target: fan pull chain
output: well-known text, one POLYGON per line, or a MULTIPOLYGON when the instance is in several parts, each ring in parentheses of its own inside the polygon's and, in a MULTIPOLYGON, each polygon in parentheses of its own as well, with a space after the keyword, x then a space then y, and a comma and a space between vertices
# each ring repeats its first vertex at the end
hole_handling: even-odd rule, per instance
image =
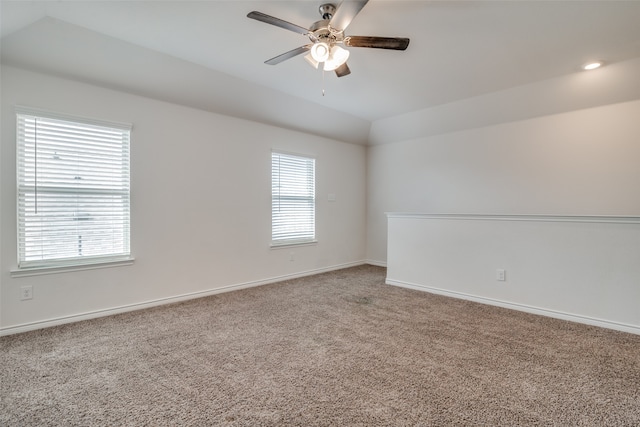
POLYGON ((322 73, 322 95, 324 98, 325 94, 325 78, 324 80, 325 72, 323 68, 322 73))

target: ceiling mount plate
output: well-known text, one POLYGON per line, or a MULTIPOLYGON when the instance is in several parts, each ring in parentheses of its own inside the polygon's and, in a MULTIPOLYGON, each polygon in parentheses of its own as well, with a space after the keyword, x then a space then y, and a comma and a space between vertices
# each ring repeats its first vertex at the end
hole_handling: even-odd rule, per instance
POLYGON ((336 9, 336 8, 334 4, 326 3, 328 4, 323 4, 319 7, 319 11, 321 15, 324 20, 330 20, 335 13, 336 9))

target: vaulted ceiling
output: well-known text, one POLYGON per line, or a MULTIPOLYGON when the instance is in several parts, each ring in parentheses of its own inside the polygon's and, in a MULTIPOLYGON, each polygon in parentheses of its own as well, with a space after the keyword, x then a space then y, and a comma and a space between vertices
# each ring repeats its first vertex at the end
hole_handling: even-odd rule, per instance
POLYGON ((346 35, 369 35, 411 38, 407 51, 351 48, 348 63, 352 73, 342 78, 312 68, 301 55, 274 66, 264 64, 265 60, 309 42, 305 36, 245 17, 253 9, 305 27, 320 19, 317 1, 1 1, 2 60, 5 64, 42 71, 176 103, 366 145, 371 124, 390 117, 577 72, 581 64, 597 58, 611 64, 640 56, 640 1, 393 1, 371 0, 349 25, 346 35))

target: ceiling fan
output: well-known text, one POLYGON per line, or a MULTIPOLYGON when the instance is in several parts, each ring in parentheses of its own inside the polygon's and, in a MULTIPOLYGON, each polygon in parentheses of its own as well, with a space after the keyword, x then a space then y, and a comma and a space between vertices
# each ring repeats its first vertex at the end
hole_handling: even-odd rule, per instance
POLYGON ((351 72, 346 62, 349 56, 349 51, 338 46, 388 49, 397 50, 405 50, 409 44, 409 38, 362 36, 345 36, 344 31, 354 18, 368 2, 368 0, 344 0, 337 7, 330 3, 323 4, 318 8, 323 19, 312 24, 308 29, 272 16, 256 11, 250 12, 247 17, 307 36, 312 43, 294 49, 265 61, 266 64, 275 65, 306 52, 305 59, 316 68, 322 63, 324 71, 334 71, 338 77, 346 76, 351 72))

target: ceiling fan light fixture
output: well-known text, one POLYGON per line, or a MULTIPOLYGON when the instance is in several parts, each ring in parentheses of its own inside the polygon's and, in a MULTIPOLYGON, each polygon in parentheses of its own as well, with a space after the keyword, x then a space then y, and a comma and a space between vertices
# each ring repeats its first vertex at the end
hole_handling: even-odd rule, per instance
POLYGON ((319 63, 326 61, 329 57, 330 53, 329 44, 322 42, 318 42, 313 45, 311 49, 311 55, 313 59, 319 63))
POLYGON ((328 59, 324 62, 324 71, 333 71, 335 70, 346 62, 350 54, 349 51, 338 46, 333 46, 330 51, 330 55, 328 59))
POLYGON ((310 53, 306 55, 305 54, 304 58, 310 65, 316 69, 318 68, 319 64, 319 62, 314 59, 310 53))

